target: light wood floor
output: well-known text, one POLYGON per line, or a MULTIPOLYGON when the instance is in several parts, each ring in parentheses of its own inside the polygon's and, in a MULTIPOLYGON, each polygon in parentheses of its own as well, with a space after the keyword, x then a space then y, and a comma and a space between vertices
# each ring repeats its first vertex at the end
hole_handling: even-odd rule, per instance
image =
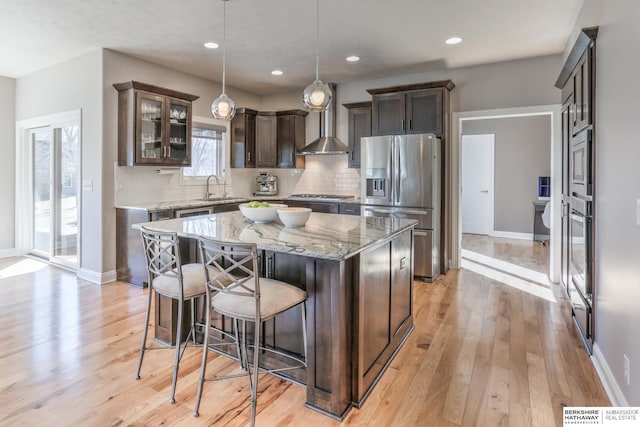
MULTIPOLYGON (((415 329, 361 410, 352 410, 343 424, 366 426, 562 426, 562 406, 610 405, 572 323, 568 303, 559 289, 531 281, 530 286, 549 290, 541 297, 522 286, 523 275, 516 277, 521 289, 511 285, 504 270, 494 280, 466 268, 438 278, 434 283, 415 282, 415 329)), ((247 425, 249 394, 246 378, 206 384, 199 418, 192 417, 201 349, 190 348, 182 361, 175 405, 168 404, 173 352, 157 351, 146 354, 141 380, 134 379, 147 292, 121 283, 98 286, 75 278, 72 274, 25 258, 0 259, 0 425, 9 426, 217 425, 247 425)), ((257 422, 258 426, 335 426, 339 424, 304 407, 305 389, 264 374, 261 378, 257 422)), ((476 240, 464 242, 466 249, 524 267, 540 264, 538 245, 476 240)), ((235 370, 235 362, 211 355, 209 369, 235 370)))

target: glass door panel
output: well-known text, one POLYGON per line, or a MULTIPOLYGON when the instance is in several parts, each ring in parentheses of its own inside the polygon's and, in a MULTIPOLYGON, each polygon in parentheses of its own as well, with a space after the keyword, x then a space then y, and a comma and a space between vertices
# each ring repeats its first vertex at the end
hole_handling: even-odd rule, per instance
POLYGON ((33 175, 33 250, 47 257, 51 255, 51 231, 52 225, 51 216, 52 208, 51 185, 51 166, 52 162, 51 141, 51 132, 49 128, 40 128, 31 131, 33 175))
POLYGON ((55 129, 55 138, 54 142, 56 150, 55 175, 53 180, 55 187, 56 212, 54 224, 54 252, 53 256, 66 262, 77 263, 78 221, 78 204, 79 148, 78 125, 70 125, 55 129))
POLYGON ((163 104, 162 100, 151 97, 140 96, 139 106, 140 110, 140 136, 139 134, 140 154, 142 159, 160 159, 163 157, 162 136, 162 110, 163 104))
POLYGON ((169 115, 170 119, 169 130, 169 145, 167 157, 173 160, 184 161, 188 158, 187 146, 188 130, 188 120, 189 114, 187 105, 171 101, 169 107, 169 115))

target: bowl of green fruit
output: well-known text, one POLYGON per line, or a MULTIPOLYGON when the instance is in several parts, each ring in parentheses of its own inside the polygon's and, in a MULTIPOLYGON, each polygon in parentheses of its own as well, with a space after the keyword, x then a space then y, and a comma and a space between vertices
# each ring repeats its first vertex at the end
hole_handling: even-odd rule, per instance
POLYGON ((257 223, 268 223, 274 221, 278 216, 277 209, 287 207, 285 204, 276 204, 263 201, 251 201, 251 202, 240 204, 239 208, 242 214, 248 219, 257 223))

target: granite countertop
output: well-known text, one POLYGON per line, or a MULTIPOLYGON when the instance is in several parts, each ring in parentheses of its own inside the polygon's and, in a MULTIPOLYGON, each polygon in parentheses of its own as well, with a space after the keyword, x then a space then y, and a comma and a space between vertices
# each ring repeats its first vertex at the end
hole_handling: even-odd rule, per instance
MULTIPOLYGON (((154 211, 170 209, 174 209, 195 208, 203 206, 208 206, 233 203, 242 203, 254 200, 261 200, 265 201, 276 200, 282 200, 286 201, 287 199, 303 201, 313 201, 305 198, 294 198, 287 196, 279 196, 262 196, 240 197, 229 196, 222 200, 207 200, 201 199, 193 200, 171 201, 165 201, 141 203, 131 203, 115 205, 115 208, 154 211)), ((349 199, 345 199, 339 202, 335 201, 323 201, 327 203, 351 203, 360 204, 360 197, 349 199)), ((319 200, 313 200, 315 203, 319 200)))
POLYGON ((132 225, 135 229, 144 226, 154 230, 176 232, 182 237, 197 238, 203 236, 223 241, 256 243, 259 249, 333 260, 343 260, 353 256, 382 241, 414 227, 418 221, 404 219, 328 214, 313 212, 305 226, 298 228, 288 228, 278 221, 265 224, 258 224, 246 219, 239 211, 158 221, 132 225))

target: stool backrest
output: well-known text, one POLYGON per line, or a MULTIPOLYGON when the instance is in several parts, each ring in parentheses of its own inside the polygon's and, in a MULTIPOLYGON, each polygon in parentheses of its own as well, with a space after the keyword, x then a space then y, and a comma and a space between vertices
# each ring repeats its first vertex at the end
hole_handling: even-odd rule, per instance
POLYGON ((229 243, 203 237, 199 237, 199 242, 201 258, 204 265, 207 284, 207 292, 222 292, 233 295, 255 299, 258 311, 260 294, 257 248, 255 244, 247 243, 229 243))
POLYGON ((150 285, 155 277, 165 277, 177 279, 182 282, 181 262, 179 244, 177 233, 155 231, 141 226, 141 233, 149 277, 149 283, 150 285))

